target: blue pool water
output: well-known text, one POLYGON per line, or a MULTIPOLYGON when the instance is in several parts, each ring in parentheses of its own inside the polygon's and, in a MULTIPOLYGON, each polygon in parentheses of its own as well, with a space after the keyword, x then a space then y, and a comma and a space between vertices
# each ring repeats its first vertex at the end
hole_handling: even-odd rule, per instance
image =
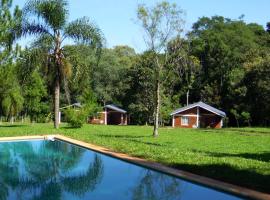
POLYGON ((60 199, 77 200, 87 199, 96 200, 172 200, 187 200, 200 199, 223 200, 235 200, 240 198, 211 189, 171 176, 132 164, 92 151, 61 141, 34 140, 32 141, 10 142, 4 142, 0 143, 0 200, 33 199, 56 200, 60 199))

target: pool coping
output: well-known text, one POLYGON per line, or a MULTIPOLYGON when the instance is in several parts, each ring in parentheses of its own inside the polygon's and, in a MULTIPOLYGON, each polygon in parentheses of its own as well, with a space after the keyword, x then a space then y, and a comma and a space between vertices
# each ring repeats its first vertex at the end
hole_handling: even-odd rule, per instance
POLYGON ((152 169, 158 171, 183 179, 209 187, 215 189, 236 195, 245 198, 259 200, 270 200, 270 194, 265 193, 246 188, 210 178, 191 173, 186 171, 173 168, 164 165, 156 162, 136 157, 131 156, 123 153, 119 153, 109 149, 96 145, 85 142, 60 135, 37 135, 35 136, 29 136, 7 137, 0 137, 0 141, 20 141, 38 139, 55 139, 73 144, 107 155, 138 165, 152 169))

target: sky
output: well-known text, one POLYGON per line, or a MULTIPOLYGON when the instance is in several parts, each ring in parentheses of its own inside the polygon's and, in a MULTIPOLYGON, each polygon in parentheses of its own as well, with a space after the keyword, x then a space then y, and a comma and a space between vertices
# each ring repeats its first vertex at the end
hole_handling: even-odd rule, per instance
MULTIPOLYGON (((69 0, 69 9, 70 13, 69 18, 70 21, 81 17, 86 16, 92 21, 99 26, 106 38, 106 47, 111 48, 117 45, 127 45, 134 48, 138 53, 146 50, 143 38, 143 30, 136 22, 136 9, 138 4, 145 4, 149 6, 152 6, 161 1, 155 0, 69 0)), ((186 32, 190 30, 193 23, 197 21, 200 17, 205 16, 210 17, 215 15, 219 15, 233 19, 238 19, 243 13, 244 19, 248 23, 252 23, 254 22, 264 26, 270 19, 269 9, 270 5, 270 0, 168 0, 172 3, 175 3, 183 9, 186 13, 184 17, 185 21, 184 29, 186 32)), ((13 4, 22 7, 27 0, 13 0, 13 4)), ((28 44, 28 40, 21 40, 21 46, 28 44)))

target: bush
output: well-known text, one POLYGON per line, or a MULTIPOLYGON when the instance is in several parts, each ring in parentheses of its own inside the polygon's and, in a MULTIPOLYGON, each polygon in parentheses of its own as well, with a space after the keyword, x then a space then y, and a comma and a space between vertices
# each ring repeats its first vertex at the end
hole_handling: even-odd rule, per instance
POLYGON ((70 126, 74 128, 81 128, 85 122, 86 120, 87 114, 84 109, 77 110, 70 108, 65 111, 66 119, 66 120, 69 125, 70 126))
POLYGON ((47 123, 48 122, 47 118, 48 114, 39 114, 37 115, 30 120, 32 121, 36 121, 38 123, 47 123))

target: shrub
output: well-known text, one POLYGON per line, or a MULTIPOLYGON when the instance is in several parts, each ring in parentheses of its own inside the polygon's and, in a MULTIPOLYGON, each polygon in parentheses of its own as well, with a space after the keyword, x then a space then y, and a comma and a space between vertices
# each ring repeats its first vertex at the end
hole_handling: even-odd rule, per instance
POLYGON ((66 120, 69 125, 70 126, 74 128, 81 128, 85 122, 87 115, 87 114, 84 109, 76 110, 72 108, 65 110, 66 120))

